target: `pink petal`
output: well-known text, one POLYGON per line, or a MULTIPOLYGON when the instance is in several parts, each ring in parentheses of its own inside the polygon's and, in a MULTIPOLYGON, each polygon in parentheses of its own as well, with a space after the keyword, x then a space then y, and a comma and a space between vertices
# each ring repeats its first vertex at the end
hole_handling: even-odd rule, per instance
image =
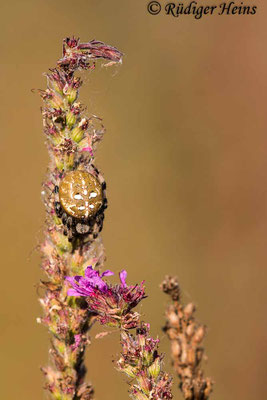
POLYGON ((89 146, 82 148, 82 151, 87 152, 89 152, 92 157, 93 155, 93 151, 91 147, 89 146))
POLYGON ((74 289, 68 289, 67 294, 68 296, 72 296, 79 297, 82 295, 79 293, 74 289))
POLYGON ((115 274, 110 270, 107 270, 105 271, 101 274, 101 277, 107 276, 111 276, 115 274))
POLYGON ((127 286, 126 284, 127 272, 126 270, 122 270, 119 275, 120 276, 121 284, 122 287, 126 287, 127 286))

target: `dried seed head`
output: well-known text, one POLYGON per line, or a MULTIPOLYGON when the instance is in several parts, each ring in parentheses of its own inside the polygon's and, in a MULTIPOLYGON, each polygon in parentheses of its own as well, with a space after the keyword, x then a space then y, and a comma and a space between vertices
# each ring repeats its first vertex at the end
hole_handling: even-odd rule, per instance
POLYGON ((165 279, 160 286, 162 291, 167 294, 170 295, 173 301, 179 301, 181 296, 179 284, 177 278, 175 277, 166 276, 165 279))
POLYGON ((167 276, 161 286, 162 290, 170 296, 174 303, 168 306, 166 312, 166 323, 163 329, 167 334, 171 342, 171 350, 172 362, 180 381, 179 386, 185 400, 208 400, 209 396, 212 391, 213 383, 210 378, 204 378, 201 366, 201 362, 205 356, 204 349, 201 345, 206 332, 206 327, 198 322, 195 318, 194 314, 196 307, 192 302, 184 306, 180 301, 179 294, 179 287, 176 279, 167 276))
POLYGON ((68 173, 61 182, 59 188, 59 199, 62 206, 66 213, 78 219, 86 219, 95 215, 101 207, 103 203, 103 196, 101 184, 95 176, 85 171, 76 170, 68 173))

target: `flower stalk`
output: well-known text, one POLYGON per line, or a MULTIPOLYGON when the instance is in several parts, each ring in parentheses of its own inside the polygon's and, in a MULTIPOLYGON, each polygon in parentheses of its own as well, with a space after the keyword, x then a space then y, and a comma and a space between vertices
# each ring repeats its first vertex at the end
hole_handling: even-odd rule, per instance
POLYGON ((47 74, 47 89, 39 91, 44 103, 42 110, 44 131, 50 159, 47 173, 42 192, 46 213, 45 238, 41 246, 42 260, 41 266, 48 279, 40 282, 40 288, 43 292, 40 302, 43 309, 43 316, 36 321, 46 325, 51 335, 51 346, 50 351, 51 365, 42 369, 45 376, 45 386, 53 399, 62 400, 93 400, 93 389, 91 385, 84 382, 85 374, 84 357, 85 349, 89 342, 88 331, 94 322, 95 317, 93 312, 87 308, 86 301, 82 298, 68 297, 65 281, 66 276, 71 276, 83 273, 87 265, 92 265, 94 269, 100 269, 105 259, 104 248, 99 234, 103 225, 104 211, 107 206, 106 193, 106 185, 103 177, 94 164, 94 157, 98 142, 102 139, 104 129, 100 119, 84 116, 84 108, 78 100, 79 89, 83 81, 74 74, 78 70, 93 70, 97 59, 105 60, 110 64, 121 62, 122 54, 115 48, 94 40, 83 44, 77 39, 66 38, 63 43, 63 57, 57 62, 57 66, 47 74))
POLYGON ((172 379, 163 369, 163 355, 158 353, 159 339, 154 339, 149 335, 150 325, 139 320, 137 329, 135 334, 131 334, 128 329, 122 330, 120 335, 121 339, 122 350, 121 355, 117 363, 117 369, 127 375, 127 377, 131 379, 129 392, 132 399, 139 400, 147 400, 151 399, 166 400, 172 399, 171 387, 172 383, 172 379))
POLYGON ((120 276, 120 284, 116 285, 110 285, 103 278, 114 274, 109 270, 105 271, 101 274, 90 266, 86 270, 84 276, 67 277, 66 280, 72 286, 68 290, 68 296, 79 296, 85 298, 90 312, 94 313, 100 324, 117 328, 120 333, 120 338, 122 349, 119 359, 116 364, 116 368, 130 379, 129 384, 130 387, 129 392, 131 398, 135 400, 150 400, 148 399, 167 400, 172 399, 171 388, 172 381, 168 374, 163 371, 163 355, 158 352, 159 339, 154 339, 149 335, 150 325, 142 322, 140 314, 133 309, 146 297, 145 293, 144 282, 138 285, 130 286, 126 285, 126 280, 127 274, 125 270, 121 271, 120 276), (135 333, 131 333, 132 329, 135 329, 135 333))

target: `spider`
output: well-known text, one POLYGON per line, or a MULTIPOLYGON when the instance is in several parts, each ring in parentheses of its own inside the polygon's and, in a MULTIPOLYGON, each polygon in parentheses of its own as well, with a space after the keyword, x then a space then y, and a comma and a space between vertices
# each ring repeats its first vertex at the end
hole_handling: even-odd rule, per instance
POLYGON ((63 232, 71 242, 76 237, 86 235, 90 241, 95 239, 102 230, 104 215, 104 211, 107 207, 106 188, 106 184, 103 177, 95 167, 91 166, 90 171, 84 170, 76 170, 66 173, 59 185, 54 187, 55 199, 54 207, 57 215, 61 220, 64 228, 63 232))

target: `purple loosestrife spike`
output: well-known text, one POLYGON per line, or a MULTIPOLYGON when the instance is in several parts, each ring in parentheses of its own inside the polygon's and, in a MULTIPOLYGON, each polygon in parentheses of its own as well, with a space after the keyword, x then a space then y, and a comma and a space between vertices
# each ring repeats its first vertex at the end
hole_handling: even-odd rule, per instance
POLYGON ((109 269, 101 274, 90 266, 86 270, 84 276, 66 277, 67 282, 71 284, 73 288, 68 290, 68 294, 79 295, 86 298, 88 304, 89 310, 94 312, 100 323, 109 326, 118 327, 120 331, 122 350, 121 355, 117 363, 117 369, 125 374, 131 379, 129 392, 132 399, 137 400, 168 400, 172 399, 171 387, 172 381, 168 374, 162 370, 163 356, 158 353, 159 339, 154 339, 149 335, 150 325, 140 321, 140 314, 131 310, 145 297, 143 282, 139 285, 131 286, 126 285, 127 270, 122 270, 119 275, 120 281, 120 285, 111 285, 104 281, 103 278, 113 274, 109 269), (136 335, 130 334, 129 330, 136 327, 136 335))
POLYGON ((101 274, 96 270, 102 268, 105 260, 104 249, 100 235, 103 226, 104 212, 107 207, 106 184, 102 175, 95 166, 95 156, 98 142, 102 139, 105 130, 99 117, 84 115, 85 108, 78 102, 79 90, 82 84, 81 78, 75 76, 75 70, 94 70, 96 58, 109 61, 109 65, 120 62, 122 55, 116 48, 94 40, 86 43, 80 43, 79 39, 68 38, 63 41, 63 56, 57 63, 57 67, 46 73, 47 89, 39 91, 44 103, 42 110, 44 132, 50 158, 46 180, 43 184, 42 195, 46 210, 45 242, 41 245, 42 259, 42 267, 48 278, 47 282, 41 280, 40 287, 44 292, 40 301, 44 314, 37 320, 47 326, 51 335, 51 348, 49 352, 52 365, 42 369, 46 380, 45 386, 53 400, 93 400, 94 392, 91 385, 84 383, 85 374, 84 357, 85 349, 89 342, 88 331, 96 317, 86 308, 86 300, 76 296, 88 296, 88 291, 94 293, 95 286, 103 290, 108 286, 102 278, 111 274, 110 270, 101 274), (68 291, 73 297, 67 297, 66 276, 72 276, 67 280, 75 286, 68 291), (86 265, 92 265, 91 269, 87 269, 86 276, 82 278, 86 265), (90 210, 83 211, 86 205, 90 210), (100 195, 96 195, 98 188, 100 195))
POLYGON ((95 68, 94 60, 101 58, 109 61, 108 65, 121 62, 122 54, 115 48, 94 40, 83 44, 74 38, 66 38, 63 43, 63 57, 58 61, 56 69, 51 70, 47 77, 47 89, 39 91, 45 103, 42 111, 44 130, 46 135, 50 161, 47 180, 44 184, 43 196, 47 212, 46 240, 42 246, 43 260, 42 266, 49 278, 49 282, 42 282, 42 286, 45 290, 45 296, 40 301, 45 313, 41 321, 47 326, 52 335, 52 346, 50 351, 53 367, 42 368, 46 378, 46 387, 55 400, 93 400, 93 390, 91 386, 84 383, 85 369, 83 362, 85 348, 89 341, 87 331, 96 319, 102 324, 119 328, 121 336, 122 351, 117 368, 135 380, 130 383, 130 395, 134 400, 171 400, 171 379, 162 369, 162 355, 158 353, 159 340, 151 338, 149 334, 149 325, 141 322, 139 313, 133 310, 145 296, 144 282, 138 285, 126 285, 127 271, 120 271, 120 284, 112 285, 106 282, 105 278, 114 274, 109 270, 100 273, 105 257, 101 240, 98 236, 102 228, 105 210, 107 206, 106 191, 106 182, 94 164, 94 157, 97 143, 103 138, 104 128, 100 119, 94 116, 88 118, 83 115, 84 109, 77 100, 82 80, 74 76, 75 70, 95 68), (97 197, 96 189, 90 189, 91 181, 97 180, 101 192, 99 209, 91 199, 97 197), (92 212, 84 212, 85 206, 92 207, 92 212), (130 334, 128 330, 136 328, 136 334, 130 334), (70 181, 70 193, 68 189, 67 181, 70 181))

